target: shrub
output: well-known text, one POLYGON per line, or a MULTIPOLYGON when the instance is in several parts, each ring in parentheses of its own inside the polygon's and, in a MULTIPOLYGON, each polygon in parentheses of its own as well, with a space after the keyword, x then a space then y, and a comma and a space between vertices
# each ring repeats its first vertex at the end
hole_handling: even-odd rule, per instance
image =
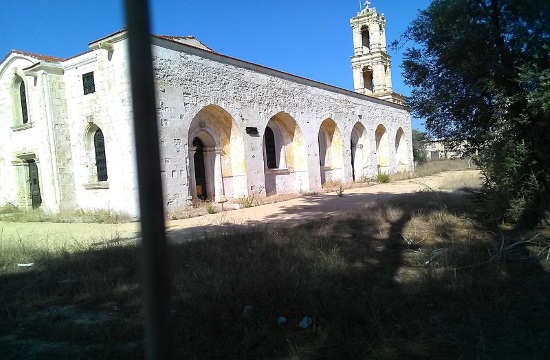
POLYGON ((377 182, 380 183, 389 183, 391 179, 389 175, 381 173, 377 175, 377 182))
POLYGON ((8 202, 1 206, 0 207, 0 214, 8 214, 15 213, 23 211, 22 210, 12 203, 10 203, 8 202))
POLYGON ((512 137, 498 141, 488 146, 482 154, 479 163, 484 179, 483 187, 484 203, 486 213, 495 218, 530 226, 532 222, 536 222, 543 217, 542 213, 546 210, 537 200, 540 193, 544 193, 544 187, 539 181, 536 176, 528 145, 524 141, 512 137))
POLYGON ((206 212, 209 214, 213 214, 217 213, 217 209, 213 203, 208 203, 205 207, 206 212))

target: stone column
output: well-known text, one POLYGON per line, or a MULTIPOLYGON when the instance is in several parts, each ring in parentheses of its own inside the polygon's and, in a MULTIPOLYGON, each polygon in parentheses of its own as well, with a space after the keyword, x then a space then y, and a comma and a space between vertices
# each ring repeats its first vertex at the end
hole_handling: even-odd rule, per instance
POLYGON ((382 92, 386 90, 386 81, 385 64, 381 61, 376 62, 378 63, 373 64, 373 77, 374 87, 373 92, 382 92))
POLYGON ((221 162, 222 147, 215 147, 214 171, 215 183, 215 202, 221 202, 226 200, 225 195, 223 182, 223 178, 221 162))
POLYGON ((371 26, 371 36, 372 34, 371 41, 371 50, 374 51, 380 51, 381 49, 381 43, 379 27, 376 23, 374 26, 371 26))
POLYGON ((354 55, 361 55, 362 53, 362 39, 360 27, 361 26, 353 25, 352 26, 353 41, 354 47, 354 55))
POLYGON ((385 68, 386 72, 385 74, 385 78, 386 90, 388 91, 392 91, 392 87, 391 72, 391 67, 389 63, 388 63, 385 68))
POLYGON ((193 198, 196 194, 196 186, 195 173, 194 156, 196 151, 196 147, 190 146, 188 151, 189 155, 188 176, 188 185, 189 183, 188 190, 188 195, 187 200, 188 202, 192 202, 193 198))
POLYGON ((363 89, 364 89, 362 69, 359 65, 355 65, 354 64, 353 69, 354 90, 354 91, 360 93, 364 93, 363 89))

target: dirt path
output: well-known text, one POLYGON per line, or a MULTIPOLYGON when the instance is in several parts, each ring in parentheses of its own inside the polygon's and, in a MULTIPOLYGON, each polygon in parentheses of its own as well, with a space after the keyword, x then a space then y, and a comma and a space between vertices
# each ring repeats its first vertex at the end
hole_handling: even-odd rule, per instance
MULTIPOLYGON (((447 190, 474 183, 479 177, 478 171, 451 171, 428 177, 420 178, 345 190, 344 195, 340 198, 335 192, 307 195, 291 200, 243 209, 227 211, 193 218, 166 221, 167 235, 174 240, 183 240, 190 237, 196 237, 212 231, 220 233, 244 226, 270 224, 278 224, 287 225, 330 217, 334 213, 359 209, 373 202, 382 201, 398 194, 427 190, 447 190)), ((40 244, 45 248, 69 246, 86 246, 90 244, 100 245, 116 242, 135 241, 139 228, 139 223, 115 224, 94 224, 24 223, 0 222, 0 246, 6 239, 19 242, 23 247, 26 241, 32 241, 34 245, 40 244)))

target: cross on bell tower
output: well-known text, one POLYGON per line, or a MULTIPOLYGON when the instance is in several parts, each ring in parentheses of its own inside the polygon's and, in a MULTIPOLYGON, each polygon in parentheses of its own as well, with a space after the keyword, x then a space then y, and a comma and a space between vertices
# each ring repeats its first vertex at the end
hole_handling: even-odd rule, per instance
POLYGON ((392 91, 391 71, 391 57, 387 54, 385 29, 386 27, 386 20, 383 14, 377 13, 376 8, 370 7, 371 1, 365 1, 365 8, 358 13, 357 16, 351 18, 350 22, 353 34, 354 53, 351 59, 351 63, 353 71, 354 87, 354 91, 360 93, 390 101, 402 103, 404 99, 401 95, 397 94, 392 91))

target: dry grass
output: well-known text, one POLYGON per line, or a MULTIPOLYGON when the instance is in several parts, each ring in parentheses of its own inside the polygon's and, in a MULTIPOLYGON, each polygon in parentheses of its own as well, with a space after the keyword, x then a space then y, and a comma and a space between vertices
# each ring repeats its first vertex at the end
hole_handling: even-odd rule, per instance
MULTIPOLYGON (((391 175, 391 180, 396 181, 409 179, 429 176, 448 171, 466 170, 470 169, 469 168, 468 160, 456 159, 453 160, 447 159, 428 161, 425 163, 416 167, 413 173, 402 173, 391 175)), ((476 166, 471 164, 473 170, 476 166)))
POLYGON ((87 210, 78 209, 72 210, 63 210, 58 213, 52 213, 40 208, 38 209, 24 210, 10 204, 6 204, 0 207, 0 221, 23 222, 41 222, 64 223, 101 223, 114 224, 135 221, 135 218, 126 213, 107 209, 87 210))
MULTIPOLYGON (((464 192, 426 191, 405 195, 352 212, 297 226, 239 229, 227 235, 206 235, 199 239, 170 245, 173 280, 173 315, 177 358, 206 359, 546 359, 550 356, 549 310, 550 286, 549 276, 550 232, 542 228, 536 233, 524 233, 480 221, 464 192), (297 325, 305 315, 314 321, 306 330, 297 325), (281 315, 289 320, 282 326, 276 322, 281 315)), ((109 358, 126 359, 143 358, 143 339, 137 247, 116 244, 32 247, 14 237, 7 238, 0 229, 0 347, 3 359, 104 359, 109 358), (18 267, 17 262, 33 262, 33 267, 18 267)))

